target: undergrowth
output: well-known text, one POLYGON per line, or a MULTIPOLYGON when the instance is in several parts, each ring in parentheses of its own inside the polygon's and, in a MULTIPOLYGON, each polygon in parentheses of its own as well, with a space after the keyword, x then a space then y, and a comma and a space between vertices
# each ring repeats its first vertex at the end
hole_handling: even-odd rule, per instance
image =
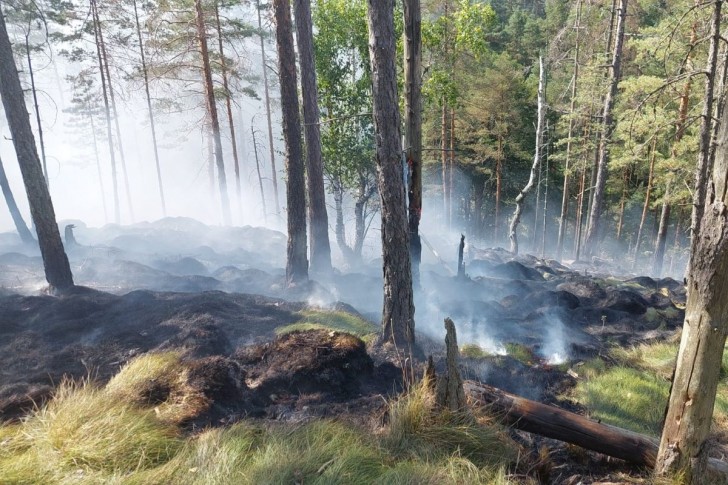
POLYGON ((352 334, 361 338, 366 342, 374 338, 379 330, 379 327, 353 314, 342 311, 334 311, 304 310, 297 313, 302 319, 296 323, 285 326, 279 327, 275 330, 278 335, 289 333, 294 331, 315 330, 321 329, 338 331, 352 334))
POLYGON ((185 366, 176 353, 147 354, 131 362, 104 387, 88 381, 62 383, 51 400, 18 423, 0 425, 0 482, 4 484, 189 484, 194 485, 306 483, 311 484, 509 484, 506 467, 516 459, 515 446, 497 426, 471 416, 442 412, 436 408, 427 382, 419 383, 390 403, 388 424, 379 430, 364 429, 334 420, 315 420, 302 425, 242 421, 230 427, 210 429, 185 437, 180 427, 180 418, 200 410, 199 396, 187 384, 185 366))

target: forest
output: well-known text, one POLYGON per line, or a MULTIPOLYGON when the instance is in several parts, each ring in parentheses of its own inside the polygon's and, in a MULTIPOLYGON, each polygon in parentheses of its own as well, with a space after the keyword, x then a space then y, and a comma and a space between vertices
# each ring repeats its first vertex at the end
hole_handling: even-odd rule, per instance
POLYGON ((0 0, 0 185, 7 210, 0 209, 0 484, 134 483, 145 484, 345 484, 728 483, 728 355, 723 356, 728 327, 728 143, 728 13, 718 0, 0 0))

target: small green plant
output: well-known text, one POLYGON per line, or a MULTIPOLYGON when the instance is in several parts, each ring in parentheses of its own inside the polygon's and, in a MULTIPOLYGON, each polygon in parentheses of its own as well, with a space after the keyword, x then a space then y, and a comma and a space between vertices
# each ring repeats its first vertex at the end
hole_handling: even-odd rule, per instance
POLYGON ((531 365, 538 360, 531 349, 523 344, 517 343, 506 343, 505 346, 507 354, 522 363, 526 365, 531 365))
POLYGON ((295 331, 314 330, 322 329, 338 331, 352 334, 361 338, 366 342, 372 339, 379 330, 379 327, 353 314, 341 311, 304 310, 297 314, 301 319, 296 323, 276 328, 276 334, 281 335, 295 331))
POLYGON ((460 353, 463 357, 475 359, 481 359, 491 357, 494 355, 486 351, 479 346, 474 344, 465 344, 460 347, 460 353))

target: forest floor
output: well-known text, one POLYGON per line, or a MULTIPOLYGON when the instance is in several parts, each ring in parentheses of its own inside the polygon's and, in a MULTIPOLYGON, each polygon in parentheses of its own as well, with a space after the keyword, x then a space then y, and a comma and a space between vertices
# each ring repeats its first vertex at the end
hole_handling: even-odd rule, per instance
MULTIPOLYGON (((480 434, 462 423, 413 418, 415 411, 428 414, 431 406, 416 383, 403 393, 403 375, 422 375, 422 363, 409 361, 405 370, 372 347, 381 303, 381 272, 376 261, 292 290, 283 286, 284 235, 261 228, 211 228, 191 220, 170 218, 151 224, 93 229, 77 224, 77 245, 68 249, 78 288, 62 296, 42 295, 43 275, 39 256, 10 237, 0 235, 0 419, 0 475, 12 478, 8 483, 101 483, 231 483, 230 473, 249 473, 234 483, 649 483, 649 471, 559 442, 499 427, 486 417, 490 448, 472 441, 480 434), (123 401, 148 418, 164 427, 164 453, 146 451, 133 465, 109 465, 108 461, 67 447, 80 428, 64 428, 64 436, 51 439, 51 416, 58 418, 69 401, 105 406, 104 417, 123 401), (204 477, 196 475, 203 446, 245 446, 259 450, 273 449, 298 436, 306 444, 318 437, 358 451, 355 458, 335 449, 312 457, 297 449, 278 449, 302 460, 284 466, 261 451, 255 462, 226 463, 204 477), (40 452, 41 441, 53 450, 53 461, 40 452)), ((684 312, 685 286, 674 280, 631 276, 605 261, 565 265, 528 256, 513 257, 502 249, 481 250, 469 247, 465 278, 455 278, 433 258, 422 266, 422 287, 416 296, 418 343, 423 355, 433 355, 440 371, 443 364, 443 318, 449 316, 456 322, 464 376, 533 399, 652 436, 658 436, 684 312)), ((716 408, 712 455, 722 459, 728 448, 728 386, 722 381, 716 408)), ((444 242, 439 253, 455 252, 444 242)))

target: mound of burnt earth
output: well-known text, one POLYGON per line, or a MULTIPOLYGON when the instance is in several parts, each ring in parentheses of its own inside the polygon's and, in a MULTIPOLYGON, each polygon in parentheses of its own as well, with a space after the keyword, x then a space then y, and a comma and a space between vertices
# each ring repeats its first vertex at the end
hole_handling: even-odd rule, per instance
POLYGON ((228 356, 241 346, 275 338, 275 328, 297 322, 301 318, 296 314, 304 305, 258 296, 211 292, 195 294, 136 291, 120 296, 78 287, 73 293, 60 297, 15 295, 0 297, 0 419, 18 416, 46 397, 52 388, 66 375, 77 379, 91 375, 103 382, 118 371, 121 366, 136 355, 155 350, 182 349, 188 358, 201 358, 216 355, 228 356))

